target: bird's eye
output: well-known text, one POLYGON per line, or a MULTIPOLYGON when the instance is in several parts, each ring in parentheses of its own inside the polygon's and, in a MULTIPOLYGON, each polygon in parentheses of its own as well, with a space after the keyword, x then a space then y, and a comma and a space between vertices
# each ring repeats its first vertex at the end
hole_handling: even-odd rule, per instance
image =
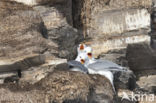
POLYGON ((92 53, 87 53, 88 56, 92 56, 92 53))

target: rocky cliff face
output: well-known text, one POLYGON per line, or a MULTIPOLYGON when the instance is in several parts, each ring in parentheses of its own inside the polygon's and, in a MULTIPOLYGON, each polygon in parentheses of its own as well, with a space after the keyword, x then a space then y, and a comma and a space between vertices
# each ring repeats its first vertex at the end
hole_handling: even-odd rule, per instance
MULTIPOLYGON (((156 85, 155 80, 155 73, 156 63, 155 50, 155 0, 87 0, 1 0, 0 3, 0 84, 0 102, 5 103, 124 103, 126 102, 121 100, 122 95, 116 95, 129 91, 136 93, 138 92, 149 93, 155 93, 155 89, 156 85), (114 74, 115 77, 114 82, 117 93, 115 94, 109 81, 104 76, 83 74, 79 72, 71 72, 66 64, 67 60, 74 59, 77 53, 76 48, 80 42, 90 45, 93 49, 94 56, 100 58, 110 60, 125 67, 129 72, 125 73, 118 72, 114 74)), ((141 101, 125 101, 133 103, 137 102, 141 103, 141 101)))
POLYGON ((92 42, 91 45, 94 49, 95 47, 94 53, 96 56, 102 53, 102 52, 106 52, 113 49, 114 48, 118 49, 119 48, 126 48, 127 44, 132 43, 148 41, 149 43, 149 38, 147 35, 149 31, 150 33, 150 26, 151 20, 150 15, 150 11, 152 4, 152 0, 142 0, 138 1, 134 0, 129 1, 115 0, 100 0, 96 1, 88 0, 76 0, 75 5, 77 5, 78 9, 76 9, 73 5, 74 10, 73 14, 74 26, 79 29, 78 30, 82 31, 85 37, 93 40, 86 40, 86 42, 92 42), (103 47, 105 48, 100 48, 100 50, 97 48, 105 46, 103 47), (78 24, 77 21, 81 21, 78 24), (126 43, 127 39, 129 43, 126 43), (135 39, 133 38, 137 38, 137 40, 135 39), (99 41, 98 45, 97 41, 99 41), (122 45, 119 44, 122 43, 122 45))
POLYGON ((49 40, 46 38, 45 27, 43 22, 40 16, 30 7, 20 4, 12 2, 6 1, 0 1, 1 8, 0 11, 1 16, 0 17, 1 18, 0 25, 0 60, 0 68, 7 68, 2 70, 7 71, 10 69, 15 70, 27 68, 37 65, 42 64, 47 61, 46 60, 46 56, 50 54, 49 58, 55 57, 53 55, 55 52, 56 54, 57 46, 54 42, 49 40))

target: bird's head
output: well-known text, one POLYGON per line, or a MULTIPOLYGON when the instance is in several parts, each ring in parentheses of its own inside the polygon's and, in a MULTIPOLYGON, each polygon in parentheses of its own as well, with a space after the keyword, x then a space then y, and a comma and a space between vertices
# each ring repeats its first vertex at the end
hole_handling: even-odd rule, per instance
POLYGON ((81 53, 77 56, 76 61, 77 61, 81 63, 81 64, 85 64, 86 60, 87 57, 85 53, 81 53))
POLYGON ((86 46, 85 44, 79 44, 78 49, 78 51, 84 51, 84 50, 86 46))
POLYGON ((85 50, 86 53, 88 58, 91 59, 92 57, 92 48, 90 47, 86 47, 85 50))

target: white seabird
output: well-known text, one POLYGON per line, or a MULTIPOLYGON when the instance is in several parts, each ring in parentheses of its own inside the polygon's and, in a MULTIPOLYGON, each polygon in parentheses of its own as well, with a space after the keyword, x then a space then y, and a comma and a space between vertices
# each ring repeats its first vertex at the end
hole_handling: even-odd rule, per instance
POLYGON ((102 69, 113 71, 128 71, 124 69, 125 68, 117 64, 112 62, 112 61, 107 60, 95 59, 92 55, 92 48, 90 47, 86 47, 85 50, 85 52, 88 58, 85 65, 89 68, 95 70, 93 69, 98 70, 104 70, 102 69))
POLYGON ((80 53, 84 53, 85 49, 87 46, 84 44, 79 44, 78 48, 77 46, 77 52, 79 56, 80 53))
POLYGON ((69 61, 68 64, 68 65, 72 67, 71 70, 72 71, 77 71, 85 73, 88 73, 88 70, 83 64, 86 62, 84 61, 85 59, 84 53, 79 53, 81 54, 78 54, 77 58, 74 60, 69 61))
POLYGON ((98 65, 95 64, 97 63, 93 64, 95 63, 90 63, 90 64, 86 61, 89 61, 89 59, 87 55, 85 54, 87 53, 82 53, 79 55, 77 56, 81 59, 77 59, 77 61, 80 61, 83 65, 84 63, 84 66, 88 69, 88 73, 91 74, 99 74, 104 76, 109 80, 112 85, 112 87, 115 93, 114 83, 113 82, 114 77, 112 73, 112 72, 107 69, 98 69, 98 65), (95 66, 96 65, 96 68, 94 68, 95 66), (89 67, 94 66, 91 68, 89 67))

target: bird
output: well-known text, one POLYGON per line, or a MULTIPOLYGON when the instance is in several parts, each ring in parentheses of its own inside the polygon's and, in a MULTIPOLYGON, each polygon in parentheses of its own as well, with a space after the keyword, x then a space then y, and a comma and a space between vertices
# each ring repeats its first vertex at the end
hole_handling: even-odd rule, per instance
POLYGON ((80 53, 84 53, 84 51, 87 46, 86 45, 81 43, 82 44, 78 44, 80 45, 77 47, 78 56, 80 53))
POLYGON ((117 64, 112 62, 113 61, 99 59, 95 59, 92 54, 92 48, 91 47, 87 47, 85 48, 85 52, 86 54, 88 59, 86 59, 86 61, 85 65, 89 68, 94 69, 92 70, 97 69, 95 70, 99 69, 97 70, 103 70, 103 69, 107 70, 116 71, 125 71, 125 72, 128 70, 124 69, 125 68, 117 64))
MULTIPOLYGON (((85 54, 87 53, 80 53, 77 58, 79 59, 75 59, 78 61, 82 64, 87 68, 89 74, 97 74, 105 76, 110 82, 112 85, 112 87, 115 93, 116 93, 114 86, 114 85, 113 81, 114 77, 112 73, 112 72, 107 69, 98 69, 98 66, 95 67, 97 68, 90 68, 90 63, 89 65, 86 61, 90 60, 89 59, 87 55, 85 54)), ((94 65, 95 64, 91 65, 94 66, 94 65)))
POLYGON ((88 69, 83 65, 85 63, 84 59, 85 61, 85 57, 83 53, 79 53, 81 54, 78 54, 77 58, 74 60, 68 61, 67 64, 72 68, 69 70, 73 71, 77 71, 85 73, 88 73, 88 69))

